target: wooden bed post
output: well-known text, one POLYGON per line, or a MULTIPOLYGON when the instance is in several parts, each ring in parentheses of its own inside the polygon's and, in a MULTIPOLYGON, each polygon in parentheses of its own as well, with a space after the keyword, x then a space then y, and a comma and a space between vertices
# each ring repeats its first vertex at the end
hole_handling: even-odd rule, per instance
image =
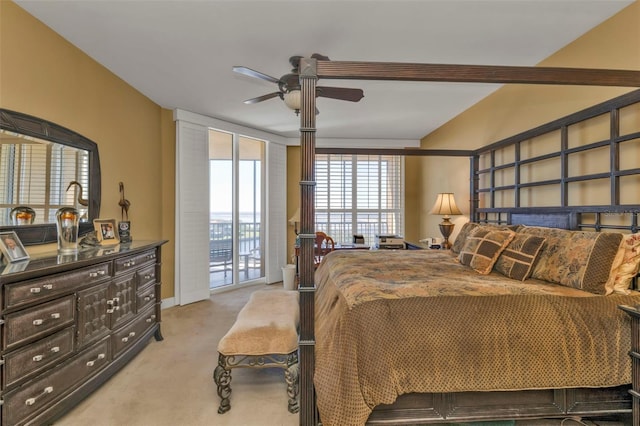
POLYGON ((301 157, 301 179, 300 183, 301 201, 300 262, 300 281, 299 285, 300 305, 300 332, 299 337, 300 381, 300 425, 307 426, 316 425, 317 419, 313 375, 315 368, 315 345, 314 322, 315 292, 314 274, 315 270, 313 256, 315 237, 315 173, 314 169, 316 128, 315 129, 316 91, 317 75, 315 59, 301 58, 299 66, 301 88, 300 131, 301 157))

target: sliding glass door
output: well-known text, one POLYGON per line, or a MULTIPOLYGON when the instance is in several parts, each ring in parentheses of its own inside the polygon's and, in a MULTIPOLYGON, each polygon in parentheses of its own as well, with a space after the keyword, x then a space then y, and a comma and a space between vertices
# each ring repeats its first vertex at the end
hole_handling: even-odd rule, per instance
POLYGON ((210 289, 242 283, 264 277, 264 263, 262 246, 264 247, 264 209, 265 141, 241 136, 236 134, 210 129, 209 134, 210 205, 209 226, 209 263, 210 289))

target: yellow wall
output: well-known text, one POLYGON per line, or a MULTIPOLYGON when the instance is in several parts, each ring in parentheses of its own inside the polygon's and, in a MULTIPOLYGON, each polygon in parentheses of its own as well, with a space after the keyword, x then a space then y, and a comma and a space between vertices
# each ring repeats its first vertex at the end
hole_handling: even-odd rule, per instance
MULTIPOLYGON (((0 107, 28 114, 51 121, 77 132, 98 144, 101 163, 102 183, 101 218, 121 219, 119 200, 119 182, 124 182, 126 198, 131 202, 130 214, 132 237, 137 240, 162 239, 173 240, 174 230, 175 127, 171 112, 160 107, 72 45, 12 2, 1 0, 0 8, 0 107)), ((172 297, 174 292, 174 249, 171 240, 163 249, 163 277, 162 298, 172 297)))
MULTIPOLYGON (((421 148, 464 149, 480 147, 633 90, 633 88, 533 85, 511 85, 503 87, 422 139, 421 148)), ((557 52, 538 65, 545 66, 626 69, 640 70, 640 3, 636 2, 557 52)), ((424 219, 420 221, 422 235, 440 236, 437 225, 441 219, 428 214, 438 192, 454 192, 458 205, 465 214, 469 214, 469 163, 468 159, 434 158, 422 158, 422 171, 420 211, 424 219)), ((453 221, 457 224, 454 238, 462 223, 468 221, 468 216, 458 216, 453 221)), ((635 153, 636 160, 640 153, 635 153)))

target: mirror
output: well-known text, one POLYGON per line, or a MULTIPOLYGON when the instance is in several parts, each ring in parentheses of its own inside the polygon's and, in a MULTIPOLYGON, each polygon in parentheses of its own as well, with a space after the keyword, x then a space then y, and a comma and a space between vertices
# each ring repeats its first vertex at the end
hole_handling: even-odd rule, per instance
POLYGON ((90 140, 66 128, 39 118, 0 108, 0 231, 10 230, 15 231, 24 245, 31 245, 55 242, 57 238, 55 220, 55 214, 59 207, 72 206, 78 209, 81 215, 80 234, 83 235, 94 230, 92 220, 99 217, 101 193, 100 166, 97 144, 90 140), (25 217, 24 212, 35 213, 32 223, 28 225, 29 220, 18 220, 25 217))

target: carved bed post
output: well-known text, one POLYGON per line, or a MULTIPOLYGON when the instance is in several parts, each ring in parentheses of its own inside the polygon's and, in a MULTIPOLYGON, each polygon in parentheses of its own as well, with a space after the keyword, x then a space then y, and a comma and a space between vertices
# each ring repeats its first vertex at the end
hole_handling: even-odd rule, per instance
POLYGON ((300 425, 308 426, 316 424, 316 409, 313 376, 315 365, 314 305, 315 293, 313 252, 315 239, 315 173, 314 168, 316 127, 315 129, 316 91, 317 75, 315 59, 301 58, 299 65, 300 80, 301 86, 300 133, 301 155, 301 179, 300 183, 301 201, 300 262, 300 282, 299 286, 300 298, 300 329, 299 340, 300 362, 300 425))

